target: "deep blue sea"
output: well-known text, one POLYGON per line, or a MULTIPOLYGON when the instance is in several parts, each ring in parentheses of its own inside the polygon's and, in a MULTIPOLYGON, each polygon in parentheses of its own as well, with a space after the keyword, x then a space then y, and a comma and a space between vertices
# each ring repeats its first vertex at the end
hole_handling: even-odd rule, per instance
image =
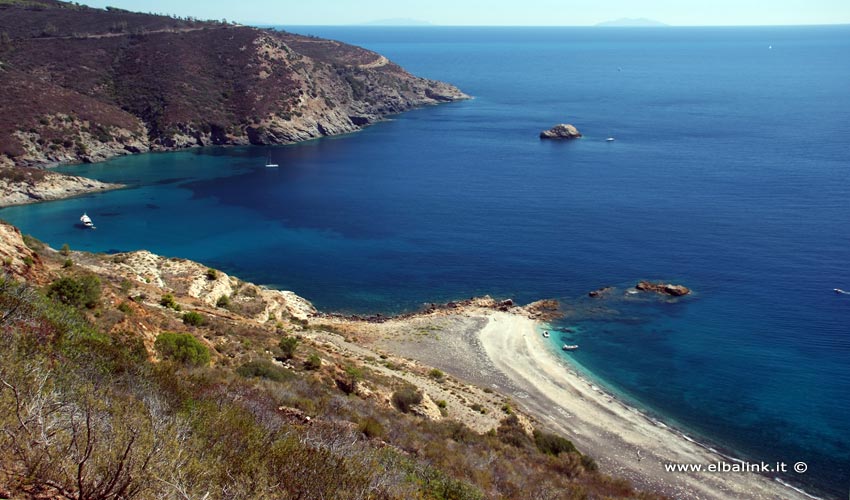
POLYGON ((527 301, 559 297, 569 314, 564 323, 579 330, 564 339, 582 346, 571 357, 611 390, 690 433, 751 460, 807 462, 809 471, 782 477, 826 497, 844 498, 850 488, 850 295, 835 295, 833 288, 850 288, 850 27, 846 27, 603 29, 581 28, 291 28, 298 32, 336 38, 381 52, 417 75, 453 82, 476 99, 411 112, 352 135, 275 148, 216 148, 137 156, 62 170, 131 185, 129 189, 62 201, 0 210, 0 216, 54 246, 104 252, 142 249, 201 261, 244 279, 298 292, 326 311, 391 312, 414 309, 422 304, 485 294, 527 301), (696 294, 678 302, 622 299, 622 292, 642 278, 687 284, 696 294), (586 137, 567 143, 539 141, 538 132, 560 122, 574 123, 586 137), (585 293, 606 284, 620 287, 613 298, 594 302, 585 293), (74 227, 83 210, 95 219, 96 232, 74 227), (269 151, 281 168, 263 168, 269 151))

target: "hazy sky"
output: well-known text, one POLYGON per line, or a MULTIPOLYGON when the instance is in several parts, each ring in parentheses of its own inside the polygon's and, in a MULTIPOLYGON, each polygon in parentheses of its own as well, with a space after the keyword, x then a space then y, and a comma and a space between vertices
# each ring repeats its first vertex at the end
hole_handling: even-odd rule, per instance
POLYGON ((645 17, 673 25, 762 25, 805 24, 850 24, 850 0, 597 0, 592 2, 573 0, 435 0, 262 0, 208 0, 201 2, 166 0, 79 0, 84 4, 96 7, 114 6, 136 11, 173 14, 208 19, 225 19, 247 24, 313 25, 354 24, 390 18, 411 18, 441 25, 547 25, 580 26, 626 17, 645 17))

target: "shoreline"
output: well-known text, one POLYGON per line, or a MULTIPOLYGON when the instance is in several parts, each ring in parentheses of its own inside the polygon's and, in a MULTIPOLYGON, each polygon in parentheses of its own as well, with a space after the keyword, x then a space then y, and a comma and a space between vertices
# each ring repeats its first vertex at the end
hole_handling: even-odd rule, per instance
MULTIPOLYGON (((493 314, 490 321, 479 333, 482 346, 487 356, 514 381, 542 394, 561 418, 548 414, 537 415, 544 421, 562 431, 582 449, 587 451, 610 471, 643 487, 660 490, 677 498, 726 498, 733 499, 754 498, 818 498, 790 485, 784 485, 774 478, 755 473, 697 473, 669 472, 664 469, 665 463, 682 463, 707 464, 718 462, 742 462, 692 438, 685 433, 624 402, 617 396, 601 388, 567 361, 555 355, 539 333, 546 324, 518 316, 512 321, 501 318, 497 322, 493 314), (635 454, 623 454, 627 449, 635 454), (608 453, 599 453, 600 448, 608 453)), ((545 411, 547 404, 533 400, 533 405, 545 411)))
POLYGON ((433 366, 475 385, 492 388, 515 401, 523 411, 544 425, 573 441, 578 449, 594 458, 603 472, 627 479, 638 488, 662 493, 677 499, 773 499, 778 498, 810 500, 819 498, 783 481, 752 472, 704 473, 667 471, 664 464, 710 464, 718 462, 739 463, 743 461, 694 439, 684 432, 626 403, 554 353, 540 333, 548 326, 544 321, 530 318, 524 308, 513 308, 508 312, 472 306, 452 311, 426 312, 417 317, 392 319, 381 325, 370 325, 379 331, 376 345, 393 353, 433 366), (423 322, 439 326, 445 332, 431 338, 419 336, 406 339, 403 330, 421 328, 423 322))

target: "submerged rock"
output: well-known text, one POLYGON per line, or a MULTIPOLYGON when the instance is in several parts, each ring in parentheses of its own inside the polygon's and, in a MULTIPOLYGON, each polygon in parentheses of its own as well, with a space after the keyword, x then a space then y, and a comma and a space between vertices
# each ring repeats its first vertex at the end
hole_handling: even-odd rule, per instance
POLYGON ((540 139, 572 139, 582 137, 582 134, 578 131, 576 127, 570 124, 559 124, 540 133, 540 139))
POLYGON ((611 292, 613 289, 613 287, 603 287, 589 292, 588 293, 589 296, 595 298, 599 298, 604 296, 611 292))
POLYGON ((635 288, 641 291, 653 292, 666 295, 675 296, 682 296, 690 294, 691 290, 682 285, 678 285, 661 283, 654 283, 647 281, 640 281, 635 288))

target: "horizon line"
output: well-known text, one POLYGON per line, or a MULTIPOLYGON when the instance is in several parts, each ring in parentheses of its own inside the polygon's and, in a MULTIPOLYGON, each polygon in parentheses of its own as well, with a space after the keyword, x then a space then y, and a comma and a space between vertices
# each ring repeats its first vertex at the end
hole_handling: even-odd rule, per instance
POLYGON ((449 27, 458 28, 588 28, 611 29, 655 29, 678 28, 720 28, 797 27, 846 26, 850 26, 850 21, 845 22, 831 23, 787 24, 745 24, 689 25, 685 24, 677 25, 631 26, 610 26, 593 24, 589 25, 503 25, 496 24, 488 25, 446 24, 428 24, 406 25, 402 24, 394 25, 373 25, 362 23, 330 24, 292 24, 288 23, 282 24, 258 23, 244 22, 240 24, 256 26, 322 27, 347 27, 380 28, 392 27, 397 28, 422 28, 420 29, 449 27))

